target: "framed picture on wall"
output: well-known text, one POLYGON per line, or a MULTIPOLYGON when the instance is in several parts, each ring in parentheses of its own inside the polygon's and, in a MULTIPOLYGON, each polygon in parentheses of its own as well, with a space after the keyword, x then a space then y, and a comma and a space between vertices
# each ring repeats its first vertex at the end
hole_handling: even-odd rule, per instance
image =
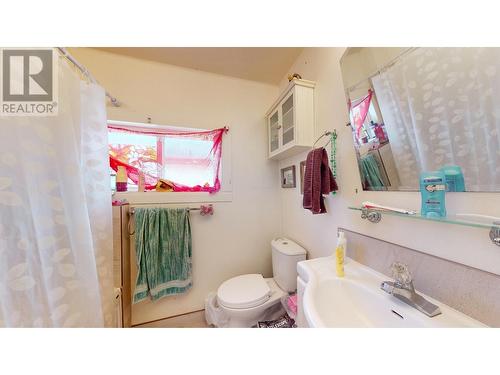
POLYGON ((281 187, 284 188, 295 188, 296 186, 296 180, 295 165, 281 169, 281 187))
POLYGON ((306 161, 302 161, 301 163, 300 161, 300 193, 303 194, 304 192, 304 178, 306 161))

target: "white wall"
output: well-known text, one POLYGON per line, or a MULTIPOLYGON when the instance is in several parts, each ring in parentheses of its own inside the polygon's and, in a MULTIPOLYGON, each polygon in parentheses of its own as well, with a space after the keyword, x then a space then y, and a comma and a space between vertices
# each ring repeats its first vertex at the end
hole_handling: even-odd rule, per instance
MULTIPOLYGON (((216 289, 223 280, 239 274, 253 272, 271 276, 270 240, 278 234, 286 234, 308 248, 310 257, 329 255, 334 247, 337 228, 344 227, 358 232, 489 271, 500 275, 500 249, 489 242, 487 230, 444 224, 399 219, 387 216, 378 224, 372 224, 361 219, 359 213, 346 209, 350 205, 359 205, 364 200, 404 207, 418 208, 420 204, 420 193, 378 192, 362 192, 350 129, 344 126, 348 119, 339 61, 345 48, 306 48, 290 70, 301 74, 303 78, 317 81, 316 92, 316 137, 326 130, 337 128, 338 134, 338 179, 340 190, 336 196, 327 198, 328 215, 314 215, 302 208, 302 197, 299 189, 279 189, 278 164, 267 160, 267 137, 263 115, 279 93, 278 87, 126 57, 90 49, 71 49, 72 53, 91 70, 101 84, 124 104, 119 108, 108 108, 108 118, 117 120, 145 122, 146 116, 151 116, 154 123, 203 128, 214 128, 226 125, 230 126, 232 149, 232 192, 229 196, 230 202, 215 202, 215 215, 211 217, 192 216, 194 277, 194 287, 187 295, 176 297, 168 297, 155 303, 146 302, 133 306, 133 324, 202 309, 206 293, 216 289)), ((500 216, 500 194, 470 193, 454 193, 447 196, 448 212, 473 212, 500 216)), ((306 159, 304 154, 280 162, 280 168, 294 164, 299 171, 299 161, 306 159)), ((279 89, 284 89, 288 81, 284 77, 279 89)))
MULTIPOLYGON (((361 186, 352 138, 349 128, 344 125, 349 121, 339 62, 345 48, 306 48, 283 79, 280 88, 284 89, 287 83, 286 77, 288 73, 297 72, 305 79, 317 81, 315 93, 316 116, 315 133, 316 137, 326 130, 336 129, 339 134, 338 143, 338 181, 340 190, 337 195, 328 197, 326 202, 328 214, 314 216, 302 208, 302 197, 299 189, 281 189, 281 195, 283 210, 283 234, 295 239, 309 250, 310 257, 328 256, 334 248, 337 228, 342 227, 368 235, 498 274, 500 274, 500 248, 492 244, 488 236, 488 230, 454 225, 428 222, 384 216, 380 223, 373 224, 361 219, 359 213, 348 209, 350 205, 359 206, 364 199, 382 204, 419 209, 420 203, 420 194, 416 192, 363 192, 361 186)), ((446 196, 448 213, 478 213, 500 217, 500 193, 453 193, 446 196)), ((298 167, 300 162, 306 158, 306 153, 280 162, 280 168, 294 164, 298 167)))
POLYGON ((376 73, 379 70, 383 68, 401 54, 408 50, 408 47, 360 47, 349 50, 349 55, 345 55, 342 61, 343 68, 342 69, 343 83, 345 87, 350 87, 359 83, 376 73))
MULTIPOLYGON (((155 303, 145 302, 134 305, 132 313, 133 324, 175 315, 204 308, 204 299, 209 292, 215 290, 225 279, 244 273, 262 273, 267 277, 272 275, 270 244, 271 239, 280 234, 281 221, 278 168, 277 163, 267 161, 267 136, 264 118, 265 112, 278 95, 277 87, 249 81, 121 56, 91 49, 72 49, 71 53, 89 69, 100 83, 124 104, 119 108, 108 108, 108 118, 116 120, 146 122, 146 116, 151 116, 153 123, 211 129, 226 125, 230 127, 232 179, 232 192, 229 196, 230 202, 214 202, 215 212, 214 217, 204 217, 192 212, 193 254, 193 289, 185 295, 165 298, 155 303)), ((160 196, 163 203, 169 199, 168 192, 160 196)), ((176 206, 187 206, 177 202, 176 206)), ((206 194, 206 200, 213 198, 206 194)), ((199 206, 198 202, 189 206, 199 206)))

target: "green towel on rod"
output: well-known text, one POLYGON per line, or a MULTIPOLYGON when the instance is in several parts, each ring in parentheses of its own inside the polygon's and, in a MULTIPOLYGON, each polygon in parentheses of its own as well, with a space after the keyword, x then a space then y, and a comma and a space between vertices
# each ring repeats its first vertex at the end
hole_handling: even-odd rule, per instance
POLYGON ((187 208, 135 208, 136 234, 135 238, 137 267, 138 271, 133 299, 135 303, 145 299, 149 295, 153 301, 165 296, 185 293, 192 285, 192 266, 191 262, 192 250, 192 245, 189 212, 187 208))

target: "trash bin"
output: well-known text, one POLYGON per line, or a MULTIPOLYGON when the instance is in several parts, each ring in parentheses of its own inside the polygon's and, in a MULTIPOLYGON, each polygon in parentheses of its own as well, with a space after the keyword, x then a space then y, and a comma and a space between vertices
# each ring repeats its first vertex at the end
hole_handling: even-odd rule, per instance
POLYGON ((205 300, 205 318, 208 324, 216 327, 223 328, 228 327, 229 319, 227 315, 218 304, 217 297, 216 293, 211 292, 205 300))

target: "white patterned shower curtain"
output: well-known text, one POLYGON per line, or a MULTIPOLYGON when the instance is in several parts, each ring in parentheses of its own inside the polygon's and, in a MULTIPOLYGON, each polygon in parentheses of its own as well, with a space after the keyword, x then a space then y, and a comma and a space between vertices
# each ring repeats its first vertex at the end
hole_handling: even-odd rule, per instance
POLYGON ((464 173, 467 191, 497 191, 500 184, 500 48, 419 48, 402 57, 395 65, 379 75, 372 78, 373 85, 388 134, 401 183, 400 190, 418 190, 419 172, 436 170, 447 164, 460 166, 464 173))
POLYGON ((60 57, 58 74, 59 92, 59 114, 54 117, 0 117, 0 327, 93 327, 114 326, 112 267, 112 228, 107 133, 104 89, 96 84, 84 82, 64 59, 60 57))

